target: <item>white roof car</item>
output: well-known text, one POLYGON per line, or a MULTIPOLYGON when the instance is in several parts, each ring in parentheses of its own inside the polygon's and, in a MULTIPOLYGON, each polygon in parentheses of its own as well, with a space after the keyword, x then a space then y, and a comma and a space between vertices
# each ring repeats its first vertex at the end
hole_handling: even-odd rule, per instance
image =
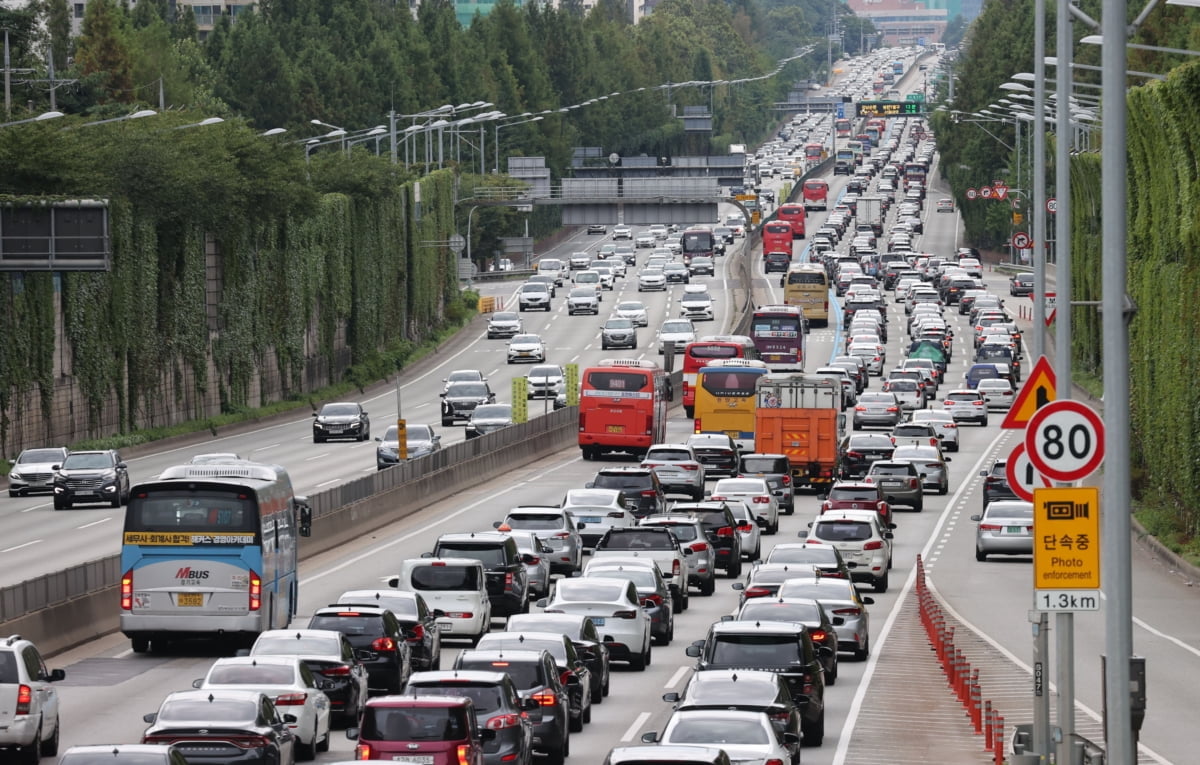
POLYGON ((663 354, 665 349, 665 343, 673 341, 675 353, 682 353, 686 344, 695 341, 696 337, 695 329, 690 319, 668 319, 656 335, 659 347, 659 354, 663 354))
POLYGON ((893 532, 881 522, 878 512, 871 510, 830 510, 818 516, 810 525, 806 543, 831 545, 839 551, 846 562, 858 564, 851 572, 853 580, 865 580, 871 582, 877 592, 886 592, 888 585, 888 571, 891 566, 893 532))
POLYGON ((636 326, 647 326, 648 322, 648 318, 646 306, 640 301, 622 301, 617 305, 613 315, 614 317, 630 319, 636 326))
MULTIPOLYGON (((37 763, 39 752, 60 739, 60 697, 53 683, 65 679, 65 671, 61 669, 48 670, 35 644, 15 634, 0 640, 0 708, 0 747, 18 747, 31 755, 21 759, 37 763), (28 695, 23 701, 26 710, 17 709, 22 689, 28 695)), ((9 755, 11 763, 17 761, 13 750, 9 749, 9 755)))
POLYGON ((491 618, 491 601, 488 595, 486 573, 481 560, 465 558, 421 558, 401 561, 400 573, 385 580, 390 587, 420 594, 431 609, 441 609, 446 615, 437 619, 439 631, 443 638, 475 638, 489 631, 491 618))
POLYGON ((778 501, 765 478, 754 478, 724 478, 717 481, 712 490, 710 498, 714 501, 724 500, 729 501, 739 500, 745 502, 757 517, 765 518, 765 534, 775 534, 779 527, 779 508, 778 501))
POLYGON ((650 662, 651 648, 651 618, 642 607, 634 583, 628 580, 597 577, 560 579, 556 584, 552 599, 539 601, 538 605, 548 612, 590 615, 614 659, 628 661, 634 671, 643 671, 650 662))
POLYGON ((535 361, 541 363, 546 362, 546 352, 544 344, 539 335, 534 334, 517 334, 510 339, 507 350, 507 362, 511 364, 520 361, 535 361))
POLYGON ((976 388, 977 392, 983 395, 988 409, 1006 410, 1010 408, 1015 399, 1015 394, 1011 383, 1006 379, 999 378, 997 379, 984 379, 979 381, 976 388))
POLYGON ((638 292, 642 292, 648 290, 666 290, 666 277, 661 267, 656 267, 644 266, 640 271, 638 277, 638 292))

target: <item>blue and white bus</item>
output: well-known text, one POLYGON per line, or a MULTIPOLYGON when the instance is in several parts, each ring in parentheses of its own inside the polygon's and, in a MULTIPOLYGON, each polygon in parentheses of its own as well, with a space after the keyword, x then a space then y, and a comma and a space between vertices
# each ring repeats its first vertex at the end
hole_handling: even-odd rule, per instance
POLYGON ((120 607, 121 632, 130 638, 135 653, 160 648, 172 640, 218 637, 251 642, 263 630, 287 627, 298 606, 297 568, 299 537, 311 534, 311 511, 304 497, 295 497, 288 474, 282 467, 232 459, 208 464, 189 464, 166 469, 155 481, 134 485, 126 511, 121 556, 120 607))

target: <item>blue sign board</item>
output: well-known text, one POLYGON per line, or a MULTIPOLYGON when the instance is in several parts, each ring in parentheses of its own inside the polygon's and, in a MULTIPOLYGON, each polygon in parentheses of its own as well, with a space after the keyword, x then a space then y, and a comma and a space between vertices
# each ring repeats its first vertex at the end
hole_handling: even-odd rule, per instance
POLYGON ((840 119, 844 118, 845 114, 844 110, 844 106, 842 103, 838 103, 836 107, 836 118, 840 119))

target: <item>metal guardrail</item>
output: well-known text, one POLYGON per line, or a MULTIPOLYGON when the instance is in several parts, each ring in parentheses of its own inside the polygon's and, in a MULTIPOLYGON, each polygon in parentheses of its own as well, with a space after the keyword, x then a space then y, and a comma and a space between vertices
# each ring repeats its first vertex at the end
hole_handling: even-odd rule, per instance
MULTIPOLYGON (((563 427, 573 427, 578 417, 577 410, 570 407, 532 418, 528 423, 516 425, 476 438, 453 444, 434 453, 369 475, 354 479, 309 496, 315 522, 332 515, 347 506, 381 493, 394 491, 452 466, 496 451, 517 448, 525 441, 543 437, 563 427)), ((119 555, 112 555, 38 577, 0 589, 0 624, 40 610, 53 607, 116 586, 121 575, 119 555)))

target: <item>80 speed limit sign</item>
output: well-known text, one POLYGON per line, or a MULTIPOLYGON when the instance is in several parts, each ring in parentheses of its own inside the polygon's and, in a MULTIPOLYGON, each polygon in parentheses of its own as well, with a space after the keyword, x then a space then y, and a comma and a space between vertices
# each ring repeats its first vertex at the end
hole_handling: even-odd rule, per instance
POLYGON ((1079 402, 1071 400, 1060 400, 1039 408, 1028 423, 1025 436, 1025 447, 1030 460, 1038 472, 1053 480, 1067 482, 1081 480, 1094 471, 1104 459, 1104 432, 1102 420, 1092 409, 1079 402))

